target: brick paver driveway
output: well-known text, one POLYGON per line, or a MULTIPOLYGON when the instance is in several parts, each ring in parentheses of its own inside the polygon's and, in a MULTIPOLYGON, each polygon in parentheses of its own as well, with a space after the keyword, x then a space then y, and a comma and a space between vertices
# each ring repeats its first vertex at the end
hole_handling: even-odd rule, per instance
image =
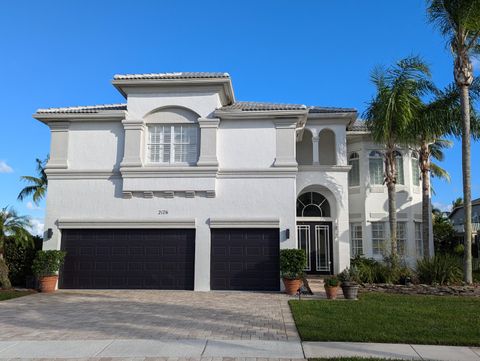
POLYGON ((289 297, 278 293, 229 292, 149 291, 89 291, 75 291, 59 291, 54 294, 37 294, 7 301, 0 302, 0 340, 75 340, 98 339, 158 339, 173 338, 222 339, 299 340, 287 302, 289 297))

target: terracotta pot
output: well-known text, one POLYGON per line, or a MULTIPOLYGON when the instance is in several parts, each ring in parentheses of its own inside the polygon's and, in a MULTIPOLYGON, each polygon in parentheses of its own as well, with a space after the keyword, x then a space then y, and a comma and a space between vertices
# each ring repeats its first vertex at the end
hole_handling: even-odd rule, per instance
POLYGON ((298 289, 302 286, 302 280, 300 279, 285 279, 284 277, 283 281, 285 286, 285 292, 289 295, 293 295, 297 294, 298 289))
POLYGON ((337 298, 337 294, 338 292, 339 286, 333 287, 324 285, 326 286, 324 286, 326 294, 328 299, 335 299, 337 298))
POLYGON ((50 293, 55 291, 56 290, 56 286, 58 279, 58 275, 55 275, 51 276, 45 276, 39 279, 40 287, 40 291, 43 293, 50 293))

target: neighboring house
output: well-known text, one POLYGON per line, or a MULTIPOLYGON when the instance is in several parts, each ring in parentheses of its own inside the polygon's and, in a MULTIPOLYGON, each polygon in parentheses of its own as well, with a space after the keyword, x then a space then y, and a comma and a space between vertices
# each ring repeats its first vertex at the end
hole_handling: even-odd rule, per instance
MULTIPOLYGON (((480 258, 480 249, 479 245, 480 241, 480 198, 472 200, 472 240, 473 258, 480 258)), ((461 205, 452 209, 451 213, 449 214, 449 218, 453 225, 454 229, 463 240, 464 231, 464 222, 465 218, 463 205, 461 205)))
MULTIPOLYGON (((307 272, 325 274, 337 273, 349 265, 351 255, 359 253, 380 259, 389 244, 386 188, 383 184, 383 162, 381 148, 373 143, 364 125, 356 121, 357 111, 352 109, 235 101, 230 75, 222 73, 169 73, 163 74, 115 75, 113 84, 126 99, 126 104, 41 109, 33 116, 51 128, 50 158, 46 170, 49 181, 45 226, 48 230, 44 248, 67 250, 66 262, 60 277, 60 288, 145 288, 206 290, 215 289, 276 290, 280 289, 279 268, 279 249, 301 247, 309 253, 307 272)), ((421 197, 417 153, 399 149, 398 162, 400 170, 398 192, 399 248, 408 262, 421 255, 421 197)))

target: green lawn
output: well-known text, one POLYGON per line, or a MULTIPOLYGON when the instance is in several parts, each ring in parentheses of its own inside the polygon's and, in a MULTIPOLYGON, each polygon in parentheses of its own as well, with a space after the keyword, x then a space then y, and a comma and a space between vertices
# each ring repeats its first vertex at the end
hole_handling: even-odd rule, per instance
POLYGON ((351 357, 340 357, 338 358, 317 358, 309 359, 309 361, 400 361, 402 360, 389 359, 371 358, 351 357))
POLYGON ((29 295, 36 292, 32 291, 26 291, 8 290, 0 290, 0 301, 16 298, 29 295))
POLYGON ((466 297, 428 296, 417 295, 413 296, 373 293, 360 295, 359 301, 295 300, 289 301, 299 333, 303 341, 336 341, 401 343, 424 344, 467 345, 480 346, 480 298, 466 297))

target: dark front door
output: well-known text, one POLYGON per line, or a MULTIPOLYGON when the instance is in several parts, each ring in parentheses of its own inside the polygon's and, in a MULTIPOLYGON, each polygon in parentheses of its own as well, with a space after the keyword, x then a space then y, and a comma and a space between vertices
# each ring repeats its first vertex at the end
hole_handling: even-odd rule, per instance
POLYGON ((64 266, 60 274, 59 287, 71 289, 180 289, 193 290, 194 280, 195 230, 153 229, 82 229, 70 230, 62 230, 62 249, 67 252, 64 266))
POLYGON ((212 229, 211 234, 211 290, 244 290, 267 291, 278 291, 280 286, 279 257, 279 229, 212 229))
POLYGON ((307 257, 307 265, 306 272, 312 274, 333 274, 333 255, 332 232, 332 222, 297 222, 297 231, 299 246, 300 248, 305 250, 307 257))

